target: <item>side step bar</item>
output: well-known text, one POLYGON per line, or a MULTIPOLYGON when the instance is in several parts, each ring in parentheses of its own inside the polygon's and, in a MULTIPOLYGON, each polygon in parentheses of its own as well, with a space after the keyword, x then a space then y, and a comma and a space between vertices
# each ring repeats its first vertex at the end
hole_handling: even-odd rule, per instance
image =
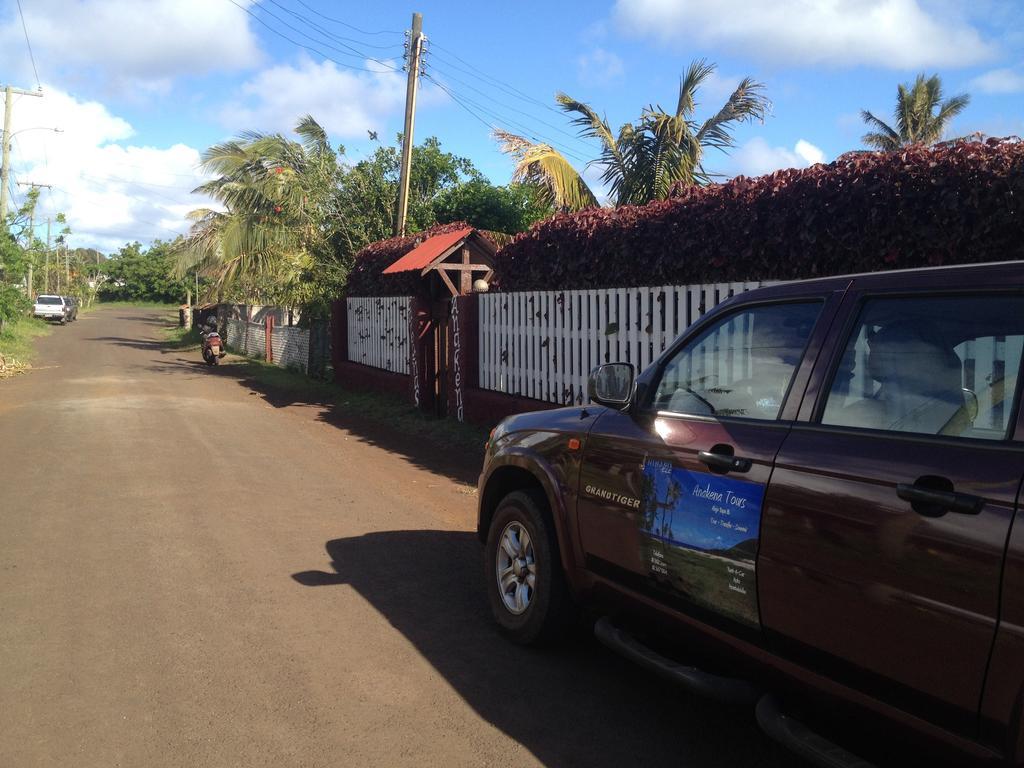
POLYGON ((814 732, 804 725, 782 713, 774 696, 766 693, 758 702, 756 709, 756 719, 763 731, 771 738, 815 765, 825 768, 875 768, 872 764, 847 751, 814 732))
POLYGON ((602 644, 642 667, 695 694, 730 704, 757 702, 755 714, 759 725, 766 735, 811 763, 822 768, 875 768, 872 764, 847 751, 811 730, 806 726, 782 713, 774 696, 770 694, 759 695, 759 691, 747 681, 713 675, 691 666, 685 666, 663 656, 617 627, 606 616, 599 619, 594 626, 594 634, 602 644))
POLYGON ((594 628, 594 634, 599 641, 612 650, 660 676, 696 694, 727 703, 753 703, 758 694, 758 690, 746 681, 712 675, 694 667, 683 665, 666 658, 640 642, 624 631, 614 626, 606 615, 597 621, 594 628))

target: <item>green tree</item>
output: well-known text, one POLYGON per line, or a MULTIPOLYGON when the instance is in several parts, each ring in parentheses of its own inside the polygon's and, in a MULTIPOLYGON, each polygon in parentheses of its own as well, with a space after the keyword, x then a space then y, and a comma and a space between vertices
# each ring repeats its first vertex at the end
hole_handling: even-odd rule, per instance
POLYGON ((295 129, 299 142, 281 135, 246 132, 237 138, 209 148, 202 157, 202 167, 217 177, 195 190, 220 202, 226 210, 198 209, 189 215, 195 223, 188 236, 174 250, 174 274, 180 278, 196 270, 213 278, 218 297, 233 293, 291 305, 313 302, 326 285, 344 279, 345 266, 338 261, 333 244, 344 222, 337 208, 336 185, 338 174, 337 157, 323 128, 309 115, 301 119, 295 129))
POLYGON ((184 299, 188 285, 188 280, 172 277, 172 267, 173 255, 180 246, 181 238, 172 242, 156 241, 145 251, 139 242, 126 244, 104 264, 105 279, 99 289, 100 299, 107 300, 147 301, 177 303, 184 299))
MULTIPOLYGON (((210 278, 217 298, 303 306, 306 316, 326 307, 327 301, 342 292, 354 255, 369 243, 390 237, 394 229, 400 171, 400 149, 396 146, 379 147, 370 157, 355 164, 343 163, 344 148, 332 149, 323 128, 308 115, 295 127, 299 142, 279 134, 243 133, 237 138, 209 148, 203 155, 203 168, 215 178, 195 190, 216 199, 223 209, 202 208, 190 213, 194 223, 189 235, 172 248, 172 273, 177 279, 198 273, 210 278)), ((413 233, 439 222, 439 216, 465 218, 481 228, 517 232, 551 211, 534 189, 522 186, 492 187, 468 159, 444 151, 436 138, 429 138, 413 149, 407 229, 413 233)))
POLYGON ((863 136, 862 140, 866 145, 882 151, 892 151, 911 144, 931 145, 941 140, 950 121, 964 110, 971 100, 969 94, 960 94, 943 100, 941 79, 935 74, 928 78, 923 73, 918 75, 913 85, 903 84, 898 85, 896 107, 894 113, 895 128, 886 123, 867 110, 862 110, 861 117, 868 126, 874 129, 863 136))
POLYGON ((22 289, 13 285, 0 284, 0 331, 6 323, 25 316, 32 307, 31 300, 27 297, 22 289))
POLYGON ((481 179, 475 179, 442 192, 437 199, 434 206, 437 223, 464 221, 479 229, 508 234, 513 234, 527 230, 532 223, 554 214, 554 209, 544 201, 543 194, 538 187, 520 184, 511 184, 507 186, 495 186, 481 179))
MULTIPOLYGON (((378 147, 371 157, 346 168, 341 177, 338 197, 340 210, 346 223, 342 236, 344 250, 352 256, 367 244, 393 236, 394 230, 400 173, 400 149, 396 146, 378 147)), ((435 204, 439 198, 467 182, 485 182, 484 178, 468 159, 443 151, 437 138, 429 137, 421 145, 413 147, 407 220, 407 231, 419 231, 437 223, 435 204)))
MULTIPOLYGON (((701 122, 694 118, 700 86, 715 72, 716 65, 699 60, 692 63, 681 79, 674 112, 667 112, 658 105, 649 105, 635 122, 623 124, 615 134, 607 121, 588 105, 560 92, 555 99, 563 110, 577 116, 572 121, 583 137, 597 139, 600 145, 600 156, 591 163, 602 170, 602 182, 608 186, 614 205, 639 204, 667 197, 673 185, 707 183, 712 176, 704 169, 704 152, 708 149, 726 150, 734 145, 732 131, 738 124, 763 119, 771 104, 763 94, 764 85, 745 77, 717 112, 701 122)), ((535 185, 543 189, 545 202, 563 211, 573 211, 598 205, 597 198, 580 174, 562 154, 548 144, 538 143, 504 131, 495 131, 502 150, 516 159, 513 181, 535 185)))
POLYGON ((0 236, 0 281, 10 283, 20 282, 26 277, 29 261, 29 253, 17 241, 15 235, 9 232, 2 232, 0 236))

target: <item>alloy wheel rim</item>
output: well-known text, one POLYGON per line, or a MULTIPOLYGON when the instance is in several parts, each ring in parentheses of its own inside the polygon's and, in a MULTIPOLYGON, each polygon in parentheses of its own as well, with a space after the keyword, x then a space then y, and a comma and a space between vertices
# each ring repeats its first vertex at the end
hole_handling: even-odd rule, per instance
POLYGON ((513 614, 520 615, 528 609, 535 595, 536 575, 536 566, 533 542, 526 528, 519 522, 513 521, 506 525, 499 540, 496 557, 496 576, 499 594, 506 609, 513 614))

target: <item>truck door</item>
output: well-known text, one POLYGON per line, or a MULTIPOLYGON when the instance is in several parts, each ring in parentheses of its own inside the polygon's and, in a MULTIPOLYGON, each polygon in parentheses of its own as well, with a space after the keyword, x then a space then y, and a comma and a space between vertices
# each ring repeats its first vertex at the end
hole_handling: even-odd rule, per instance
POLYGON ((1011 440, 1024 340, 1024 298, 1018 285, 1008 290, 1006 280, 965 291, 963 271, 953 271, 923 291, 912 273, 860 278, 846 297, 843 314, 826 344, 833 354, 819 356, 800 414, 780 449, 762 519, 760 556, 757 563, 761 618, 773 649, 846 684, 963 735, 976 736, 978 708, 998 616, 1000 572, 1024 461, 1024 446, 1011 440))
POLYGON ((804 353, 823 330, 840 299, 820 293, 758 303, 739 303, 709 319, 663 357, 651 379, 649 402, 630 413, 611 411, 602 414, 589 434, 582 466, 577 520, 587 568, 616 584, 654 596, 708 620, 731 622, 756 631, 759 625, 755 571, 762 504, 774 457, 786 434, 811 368, 804 353))

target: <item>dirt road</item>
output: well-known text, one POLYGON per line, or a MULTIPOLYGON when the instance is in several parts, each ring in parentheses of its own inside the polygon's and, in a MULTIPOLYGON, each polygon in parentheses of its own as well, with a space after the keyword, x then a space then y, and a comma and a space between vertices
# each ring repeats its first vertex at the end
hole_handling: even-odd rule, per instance
POLYGON ((681 694, 590 642, 544 653, 511 646, 492 629, 482 588, 479 547, 473 535, 475 465, 437 449, 333 419, 323 406, 267 398, 226 366, 217 372, 200 364, 198 353, 172 351, 160 342, 165 321, 159 312, 114 308, 94 312, 42 339, 35 372, 0 384, 0 766, 141 766, 655 766, 768 766, 772 751, 746 711, 738 713, 681 694))

